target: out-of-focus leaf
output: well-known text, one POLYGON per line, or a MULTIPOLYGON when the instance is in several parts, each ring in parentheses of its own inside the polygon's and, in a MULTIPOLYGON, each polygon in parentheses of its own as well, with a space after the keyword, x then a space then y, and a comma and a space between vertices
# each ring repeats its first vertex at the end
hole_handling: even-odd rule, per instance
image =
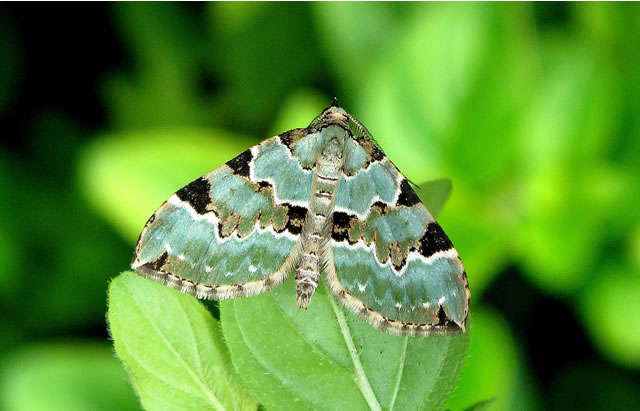
POLYGON ((330 105, 331 100, 323 96, 318 92, 312 90, 305 89, 294 92, 284 100, 282 106, 279 110, 279 114, 276 119, 271 129, 270 135, 276 135, 295 128, 304 128, 308 126, 315 117, 319 115, 322 110, 330 105))
MULTIPOLYGON (((603 58, 621 60, 628 62, 640 62, 640 51, 636 45, 640 37, 640 7, 604 2, 594 2, 589 4, 585 3, 583 7, 577 4, 571 4, 571 12, 575 19, 579 37, 587 39, 587 41, 595 43, 600 50, 610 54, 603 54, 603 58)), ((626 79, 628 75, 638 75, 638 70, 632 70, 621 73, 626 79)), ((628 84, 634 88, 639 85, 628 84)))
POLYGON ((465 411, 485 411, 490 409, 492 404, 495 402, 495 398, 491 398, 486 400, 480 401, 477 403, 465 409, 465 411))
POLYGON ((551 383, 551 387, 546 398, 549 409, 557 410, 576 409, 587 411, 609 410, 632 411, 640 409, 640 392, 634 375, 597 364, 581 363, 561 372, 559 376, 551 383))
POLYGON ((0 408, 7 410, 37 411, 54 410, 139 410, 138 401, 130 385, 126 374, 108 346, 102 343, 74 342, 72 343, 52 343, 23 347, 5 356, 0 364, 0 408))
POLYGON ((433 216, 439 215, 448 199, 452 190, 452 184, 450 178, 442 178, 436 180, 425 182, 418 185, 418 189, 415 190, 421 200, 433 216))
POLYGON ((497 398, 491 408, 496 411, 510 409, 513 404, 518 364, 518 358, 514 338, 510 333, 507 325, 499 315, 484 308, 474 307, 472 314, 473 323, 468 358, 462 370, 459 381, 445 407, 454 410, 464 409, 471 402, 493 397, 497 398))
POLYGON ((610 358, 620 364, 632 367, 640 367, 640 270, 620 264, 621 265, 612 265, 599 271, 597 276, 580 298, 580 310, 586 326, 596 346, 610 358))
POLYGON ((143 406, 147 409, 208 409, 223 410, 228 409, 247 410, 256 409, 257 405, 242 387, 229 361, 219 324, 202 305, 190 296, 138 276, 130 272, 126 272, 113 280, 109 288, 109 303, 108 320, 116 351, 130 374, 143 406))
POLYGON ((20 276, 19 299, 16 306, 11 307, 22 326, 34 333, 44 334, 53 330, 77 329, 104 325, 105 299, 105 286, 110 276, 102 270, 117 270, 126 266, 132 252, 108 226, 89 210, 87 205, 77 191, 55 185, 36 184, 30 186, 26 196, 40 208, 26 208, 28 232, 39 234, 28 238, 20 269, 15 274, 20 276))
POLYGON ((220 86, 216 94, 216 115, 222 118, 224 125, 234 125, 234 129, 253 131, 272 123, 272 118, 281 106, 283 100, 294 88, 316 84, 328 75, 329 67, 316 45, 310 12, 310 5, 303 3, 279 3, 255 4, 240 6, 236 3, 210 3, 209 21, 212 34, 210 46, 209 60, 211 69, 218 77, 220 86))
POLYGON ((449 395, 465 356, 469 333, 454 337, 417 338, 392 336, 375 329, 344 310, 328 293, 323 283, 319 286, 308 309, 300 311, 295 303, 295 289, 293 276, 273 291, 252 298, 223 301, 220 306, 222 325, 234 365, 259 402, 267 408, 284 409, 348 408, 353 409, 440 409, 449 395))
POLYGON ((633 269, 636 271, 640 270, 640 224, 637 224, 631 232, 630 240, 629 245, 629 258, 632 264, 633 269))
POLYGON ((199 81, 208 74, 203 70, 205 51, 205 43, 201 33, 196 30, 197 20, 177 4, 165 3, 152 4, 136 3, 113 3, 116 24, 124 44, 134 59, 136 72, 132 75, 115 73, 108 77, 103 88, 111 118, 116 127, 131 128, 184 125, 195 126, 209 124, 216 114, 202 96, 202 85, 199 81))
POLYGON ((603 156, 611 142, 610 131, 619 97, 613 77, 607 65, 598 65, 593 51, 582 47, 569 48, 549 39, 544 56, 549 60, 542 77, 543 81, 523 126, 522 134, 524 183, 521 187, 522 211, 521 227, 517 230, 519 254, 531 279, 546 290, 556 293, 574 292, 587 279, 586 275, 595 264, 597 256, 592 250, 597 249, 606 233, 603 222, 609 208, 616 209, 618 198, 607 198, 607 190, 599 201, 593 201, 593 180, 600 180, 600 174, 608 172, 603 156))
MULTIPOLYGON (((12 304, 9 301, 13 296, 20 281, 17 274, 23 252, 24 243, 20 237, 16 237, 15 233, 18 229, 16 222, 11 215, 15 216, 14 201, 0 201, 0 221, 4 222, 0 226, 0 258, 0 299, 0 303, 12 304)), ((0 150, 0 198, 5 199, 15 198, 15 184, 13 168, 13 163, 3 150, 0 150)))
POLYGON ((337 81, 342 85, 344 90, 351 90, 354 84, 361 84, 366 81, 370 71, 362 69, 370 65, 375 56, 384 55, 387 48, 396 46, 400 29, 408 20, 416 5, 410 3, 387 3, 381 2, 375 3, 341 2, 314 2, 312 6, 315 23, 314 27, 319 35, 319 40, 322 44, 324 52, 330 60, 331 64, 330 70, 338 74, 337 81))
POLYGON ((510 141, 509 130, 513 128, 514 116, 522 105, 516 97, 522 98, 528 87, 526 73, 531 70, 529 62, 532 56, 520 55, 519 49, 528 45, 527 14, 524 7, 508 7, 500 8, 490 5, 422 5, 412 13, 410 21, 403 25, 404 33, 388 52, 372 62, 373 77, 362 83, 360 117, 371 119, 366 123, 387 153, 412 180, 431 178, 435 173, 452 174, 448 171, 461 172, 461 164, 467 169, 464 177, 470 180, 493 178, 508 166, 514 153, 508 150, 510 141), (516 30, 515 21, 520 22, 516 30), (498 164, 501 168, 493 171, 498 164))
POLYGON ((230 160, 255 143, 254 140, 222 131, 191 128, 173 128, 142 132, 107 135, 92 142, 82 154, 79 169, 80 181, 85 194, 93 206, 131 242, 135 241, 146 220, 171 194, 190 182, 230 160))

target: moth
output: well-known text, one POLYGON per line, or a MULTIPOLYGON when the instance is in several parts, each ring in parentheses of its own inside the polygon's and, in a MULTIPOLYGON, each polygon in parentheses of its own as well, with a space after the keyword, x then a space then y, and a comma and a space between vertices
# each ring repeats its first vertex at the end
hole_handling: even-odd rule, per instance
POLYGON ((218 168, 178 190, 148 219, 137 242, 131 266, 139 274, 200 298, 217 300, 251 296, 271 290, 294 273, 297 305, 304 309, 309 305, 320 279, 324 278, 332 295, 347 308, 375 327, 393 334, 414 336, 451 335, 464 332, 469 312, 470 293, 466 273, 458 254, 447 236, 419 199, 408 180, 386 156, 362 124, 342 108, 335 101, 305 128, 294 129, 261 142, 218 168))

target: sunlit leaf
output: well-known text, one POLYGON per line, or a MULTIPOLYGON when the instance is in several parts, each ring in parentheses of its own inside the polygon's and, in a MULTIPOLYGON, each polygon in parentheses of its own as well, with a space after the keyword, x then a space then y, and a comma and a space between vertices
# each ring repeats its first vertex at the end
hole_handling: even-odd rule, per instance
POLYGON ((543 55, 547 62, 541 76, 541 86, 534 95, 522 127, 521 143, 523 148, 523 182, 520 187, 522 200, 520 228, 517 232, 519 253, 527 274, 535 283, 550 293, 571 293, 583 285, 596 262, 597 254, 592 251, 598 249, 610 229, 604 223, 604 216, 610 212, 615 216, 619 215, 620 195, 613 192, 614 186, 602 188, 600 184, 611 171, 602 155, 613 142, 610 130, 616 118, 616 108, 621 102, 620 90, 608 64, 598 63, 596 50, 581 44, 571 45, 553 36, 544 44, 543 55), (594 187, 601 191, 595 195, 594 187))
POLYGON ((580 310, 586 326, 596 346, 610 358, 621 364, 632 367, 640 367, 640 270, 620 264, 609 266, 599 272, 597 277, 588 287, 585 293, 580 296, 580 310))
POLYGON ((338 74, 336 79, 343 87, 346 92, 352 89, 352 85, 365 82, 369 74, 369 70, 362 70, 364 61, 370 66, 379 55, 384 55, 384 51, 397 45, 397 37, 401 32, 400 28, 409 21, 409 17, 416 7, 413 3, 396 3, 376 2, 367 4, 356 2, 315 2, 311 4, 316 23, 316 28, 320 42, 331 63, 331 69, 338 74), (384 26, 384 30, 379 29, 384 26))

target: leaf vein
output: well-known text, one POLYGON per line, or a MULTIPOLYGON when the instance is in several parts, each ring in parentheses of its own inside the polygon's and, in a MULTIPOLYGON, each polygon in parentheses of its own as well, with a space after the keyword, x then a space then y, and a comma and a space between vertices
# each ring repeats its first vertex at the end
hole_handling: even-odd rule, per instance
POLYGON ((405 335, 404 339, 403 350, 400 359, 400 364, 397 377, 396 382, 390 403, 389 408, 390 411, 394 409, 398 394, 400 389, 401 383, 404 373, 404 368, 406 361, 408 342, 409 337, 405 335))
POLYGON ((344 340, 347 345, 354 367, 355 372, 354 379, 364 398, 372 410, 381 411, 382 409, 375 395, 360 361, 357 350, 356 349, 342 308, 337 306, 336 302, 332 296, 328 296, 341 330, 344 340))

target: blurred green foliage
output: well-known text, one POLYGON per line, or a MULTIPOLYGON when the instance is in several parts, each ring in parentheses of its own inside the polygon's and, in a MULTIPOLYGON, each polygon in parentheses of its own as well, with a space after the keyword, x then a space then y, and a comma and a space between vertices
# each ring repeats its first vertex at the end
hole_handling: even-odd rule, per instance
MULTIPOLYGON (((172 3, 119 3, 109 5, 109 20, 128 59, 102 73, 98 90, 106 115, 103 122, 89 124, 60 107, 40 109, 31 117, 20 148, 0 147, 0 387, 0 409, 87 408, 88 401, 106 409, 137 408, 138 404, 117 359, 105 349, 104 320, 108 280, 127 267, 136 236, 150 214, 174 190, 270 135, 307 124, 334 97, 367 126, 392 160, 414 182, 450 177, 454 190, 439 220, 463 257, 471 285, 473 325, 468 359, 448 407, 460 410, 495 396, 490 409, 639 408, 640 344, 640 6, 612 3, 530 4, 338 3, 304 4, 209 4, 193 7, 172 3), (538 342, 567 338, 549 332, 523 341, 526 329, 559 321, 554 315, 518 317, 533 297, 502 286, 517 275, 537 300, 568 305, 574 324, 587 338, 569 342, 587 357, 553 370, 545 381, 533 361, 548 355, 535 352, 538 342)), ((0 10, 0 115, 7 116, 17 101, 23 72, 35 50, 22 48, 21 29, 4 9, 0 10)))
POLYGON ((85 342, 70 343, 65 341, 22 347, 2 362, 0 394, 2 408, 8 410, 93 410, 118 410, 137 409, 135 395, 132 391, 125 371, 118 362, 114 360, 112 351, 107 342, 100 344, 85 342))

